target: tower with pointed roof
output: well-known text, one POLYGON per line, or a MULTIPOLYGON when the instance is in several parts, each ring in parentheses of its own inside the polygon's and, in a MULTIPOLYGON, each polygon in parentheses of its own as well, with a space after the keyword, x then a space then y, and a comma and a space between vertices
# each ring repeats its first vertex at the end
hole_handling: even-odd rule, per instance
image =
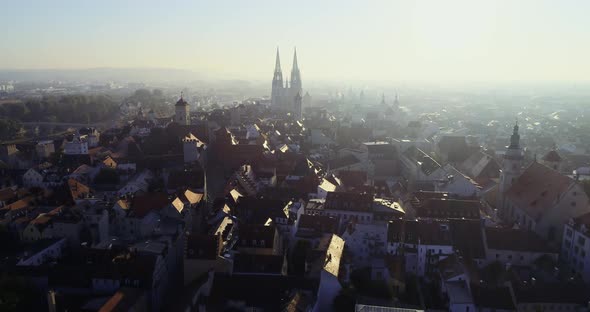
POLYGON ((272 107, 277 107, 279 106, 284 93, 283 90, 284 89, 282 72, 280 64, 279 50, 277 46, 275 66, 272 83, 271 102, 272 107))
POLYGON ((298 67, 297 56, 296 48, 294 51, 294 55, 292 68, 291 73, 291 84, 290 88, 291 90, 291 94, 295 95, 295 96, 299 94, 301 97, 302 91, 302 85, 300 71, 298 67))
POLYGON ((293 64, 290 77, 290 84, 288 77, 283 83, 283 77, 280 62, 279 50, 277 49, 275 67, 272 84, 271 99, 271 106, 275 109, 293 113, 293 116, 301 117, 302 96, 303 94, 302 83, 300 70, 298 66, 297 54, 296 50, 294 51, 293 64))
POLYGON ((180 98, 175 105, 175 122, 181 125, 190 125, 190 107, 188 103, 183 99, 183 95, 181 92, 181 96, 180 98))
POLYGON ((524 161, 523 151, 520 145, 520 138, 518 122, 517 121, 513 128, 513 132, 510 139, 510 143, 504 155, 501 168, 499 187, 499 203, 498 208, 500 208, 503 214, 506 211, 505 206, 504 195, 509 189, 515 181, 519 178, 522 173, 522 169, 524 161))

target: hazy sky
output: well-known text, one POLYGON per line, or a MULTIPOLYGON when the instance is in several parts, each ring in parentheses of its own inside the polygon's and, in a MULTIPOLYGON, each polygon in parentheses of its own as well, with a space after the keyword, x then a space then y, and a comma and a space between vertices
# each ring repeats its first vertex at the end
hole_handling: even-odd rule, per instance
POLYGON ((545 80, 586 81, 590 72, 590 1, 539 0, 473 1, 432 0, 386 1, 323 1, 318 0, 268 1, 245 0, 241 1, 148 1, 103 0, 99 1, 35 1, 2 1, 0 8, 0 68, 82 68, 105 67, 159 67, 184 68, 227 78, 271 79, 276 46, 280 46, 284 73, 290 71, 293 47, 297 46, 303 80, 342 79, 405 81, 418 80, 545 80))

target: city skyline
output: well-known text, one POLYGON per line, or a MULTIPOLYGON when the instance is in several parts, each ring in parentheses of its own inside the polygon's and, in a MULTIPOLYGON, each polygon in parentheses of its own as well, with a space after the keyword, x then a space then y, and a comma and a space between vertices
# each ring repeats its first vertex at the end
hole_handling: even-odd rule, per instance
POLYGON ((302 75, 311 81, 326 80, 441 81, 588 81, 585 74, 590 68, 590 61, 585 57, 590 51, 584 31, 589 26, 583 13, 589 4, 582 1, 530 1, 508 2, 482 1, 474 3, 466 1, 427 2, 423 1, 380 1, 369 7, 360 2, 315 2, 301 1, 295 4, 260 1, 254 5, 237 2, 212 3, 176 1, 172 3, 142 2, 131 1, 120 4, 113 1, 94 3, 26 1, 4 5, 0 26, 10 30, 4 40, 10 44, 4 49, 0 69, 165 68, 185 69, 212 77, 266 80, 272 76, 273 54, 278 45, 285 51, 298 47, 302 75))

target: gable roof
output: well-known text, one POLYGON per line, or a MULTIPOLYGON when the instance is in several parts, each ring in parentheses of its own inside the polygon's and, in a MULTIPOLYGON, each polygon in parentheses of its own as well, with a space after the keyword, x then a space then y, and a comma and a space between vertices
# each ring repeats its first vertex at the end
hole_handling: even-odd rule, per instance
POLYGON ((340 266, 340 259, 341 259, 345 243, 343 239, 333 233, 326 255, 324 263, 323 269, 334 276, 338 277, 340 266))
POLYGON ((547 211, 552 208, 557 200, 567 191, 574 181, 573 179, 537 162, 533 162, 513 184, 506 193, 505 197, 531 217, 537 220, 547 211))
POLYGON ((184 193, 184 197, 188 200, 190 204, 196 204, 200 202, 204 196, 204 194, 202 193, 196 193, 192 191, 187 189, 184 193))
POLYGON ((481 151, 477 151, 468 158, 461 164, 461 170, 465 172, 472 178, 477 178, 483 175, 486 175, 490 177, 499 177, 500 166, 496 160, 491 156, 481 151))
POLYGON ((329 163, 329 168, 332 170, 340 168, 348 167, 361 162, 360 161, 360 160, 352 154, 348 154, 348 155, 332 160, 329 163))
POLYGON ((556 150, 552 150, 543 156, 542 160, 550 162, 558 162, 562 160, 562 158, 556 150))
POLYGON ((465 136, 443 136, 438 144, 439 151, 442 153, 447 154, 448 160, 452 162, 457 161, 463 161, 468 158, 470 152, 467 144, 465 136))
POLYGON ((438 169, 442 167, 439 163, 423 151, 415 146, 411 146, 402 154, 407 158, 416 163, 424 174, 429 175, 438 169))

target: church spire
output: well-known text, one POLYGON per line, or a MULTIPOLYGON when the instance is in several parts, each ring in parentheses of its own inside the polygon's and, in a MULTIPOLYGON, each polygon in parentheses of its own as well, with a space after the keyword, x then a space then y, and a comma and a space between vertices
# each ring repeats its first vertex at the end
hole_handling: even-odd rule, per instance
POLYGON ((381 105, 385 105, 386 104, 385 100, 385 96, 383 92, 382 95, 381 105))
POLYGON ((301 80, 300 71, 298 67, 297 56, 296 47, 294 50, 293 62, 291 74, 291 88, 293 88, 295 93, 303 91, 302 90, 302 84, 301 80))
POLYGON ((297 72, 299 71, 298 67, 297 58, 296 46, 294 49, 293 67, 293 71, 297 71, 297 72))
POLYGON ((281 68, 280 63, 279 49, 277 46, 276 55, 276 60, 272 83, 271 100, 271 104, 274 106, 278 106, 280 102, 280 99, 283 94, 283 77, 281 68))
POLYGON ((518 122, 517 120, 513 128, 513 133, 510 139, 510 144, 509 148, 514 149, 519 148, 519 141, 520 139, 518 122))
POLYGON ((279 72, 281 72, 280 59, 279 53, 279 49, 277 46, 276 55, 275 70, 275 74, 279 72))

